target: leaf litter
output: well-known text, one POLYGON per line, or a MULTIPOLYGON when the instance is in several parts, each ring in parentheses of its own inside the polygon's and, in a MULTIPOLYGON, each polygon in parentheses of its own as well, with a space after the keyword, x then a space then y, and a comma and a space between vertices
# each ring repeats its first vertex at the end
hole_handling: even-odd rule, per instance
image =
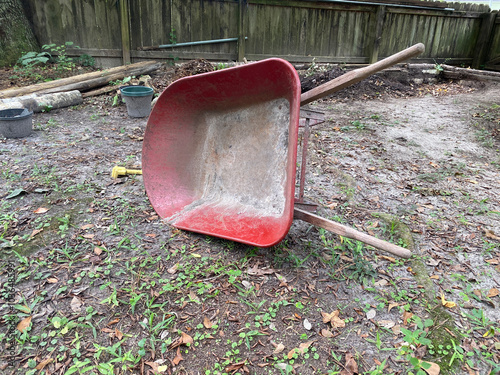
MULTIPOLYGON (((478 113, 477 98, 495 97, 494 87, 475 93, 466 88, 453 95, 442 95, 445 82, 415 98, 394 99, 390 93, 374 100, 324 100, 312 106, 325 112, 328 122, 313 129, 309 151, 306 197, 320 204, 320 213, 401 245, 407 243, 399 223, 406 225, 415 243, 415 260, 408 261, 392 258, 296 221, 283 243, 270 249, 259 249, 170 228, 159 220, 145 197, 141 177, 124 177, 116 184, 108 177, 115 162, 130 168, 140 168, 140 138, 144 130, 145 120, 127 118, 124 106, 110 108, 105 98, 90 99, 81 107, 34 115, 35 124, 42 124, 33 136, 21 141, 2 140, 0 147, 5 166, 21 176, 3 174, 2 248, 16 265, 16 302, 30 308, 5 311, 13 318, 16 338, 32 339, 31 347, 18 346, 16 353, 3 359, 2 367, 13 363, 26 374, 32 367, 50 374, 99 363, 105 367, 121 362, 120 373, 156 373, 195 372, 268 374, 277 371, 306 374, 335 372, 344 374, 367 373, 383 367, 383 374, 402 374, 414 369, 411 359, 421 357, 432 366, 425 371, 436 374, 435 362, 457 374, 479 374, 494 370, 499 363, 498 269, 500 257, 498 246, 498 151, 481 145, 467 116, 478 113), (452 315, 436 316, 439 305, 452 315), (53 344, 41 337, 54 331, 53 344), (446 333, 446 342, 436 339, 446 333), (404 327, 412 336, 401 333, 404 327)), ((7 281, 7 272, 1 272, 3 286, 7 281)))

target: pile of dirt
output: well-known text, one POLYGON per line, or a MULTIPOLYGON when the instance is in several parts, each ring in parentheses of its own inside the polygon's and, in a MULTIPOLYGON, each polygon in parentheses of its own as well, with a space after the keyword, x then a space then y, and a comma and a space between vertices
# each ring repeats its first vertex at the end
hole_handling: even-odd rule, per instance
POLYGON ((173 75, 174 81, 181 78, 198 74, 214 71, 214 67, 209 61, 202 59, 196 59, 183 64, 175 68, 174 77, 173 75))
MULTIPOLYGON (((457 82, 437 77, 433 82, 422 80, 417 84, 417 80, 412 80, 413 76, 412 72, 406 74, 396 74, 391 71, 384 71, 373 75, 355 84, 330 95, 327 100, 340 101, 346 101, 376 99, 384 97, 400 98, 405 97, 421 97, 429 94, 433 96, 440 96, 451 94, 468 93, 485 87, 484 82, 474 81, 465 81, 457 82)), ((309 70, 299 72, 301 79, 302 94, 318 86, 334 79, 348 72, 348 71, 337 66, 329 70, 324 70, 311 73, 309 70)))

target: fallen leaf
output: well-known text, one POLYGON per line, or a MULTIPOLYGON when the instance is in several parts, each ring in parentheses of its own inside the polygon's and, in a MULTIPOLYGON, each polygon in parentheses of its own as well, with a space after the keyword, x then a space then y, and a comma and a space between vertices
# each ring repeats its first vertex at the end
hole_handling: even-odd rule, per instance
POLYGON ((31 322, 32 318, 32 316, 28 316, 30 317, 25 318, 18 323, 17 328, 21 333, 28 328, 31 322))
POLYGON ((488 229, 484 229, 486 237, 489 238, 497 240, 500 240, 500 237, 496 235, 493 231, 488 229))
POLYGON ((172 361, 172 362, 174 365, 178 365, 180 362, 180 361, 184 360, 184 359, 181 354, 180 350, 180 346, 176 348, 178 349, 177 350, 175 358, 172 361))
POLYGON ((494 297, 499 295, 500 294, 499 290, 493 287, 493 288, 490 289, 487 295, 488 298, 494 297))
POLYGON ((33 237, 39 233, 43 231, 43 229, 36 229, 32 231, 31 236, 32 237, 33 237))
POLYGON ((500 264, 500 258, 491 258, 493 259, 484 260, 488 263, 493 265, 497 265, 500 264))
POLYGON ((321 331, 321 335, 324 337, 329 338, 334 337, 334 334, 330 331, 327 329, 322 329, 321 331))
POLYGON ((27 193, 26 191, 20 188, 18 189, 16 189, 9 194, 9 195, 4 198, 6 199, 11 199, 20 195, 23 194, 27 193))
POLYGON ((346 363, 343 370, 340 373, 340 375, 351 375, 358 374, 358 367, 356 362, 352 354, 348 352, 345 357, 346 363))
POLYGON ((395 322, 390 320, 381 320, 376 322, 383 327, 387 329, 390 329, 395 326, 395 322))
POLYGON ((305 320, 304 318, 303 325, 306 330, 311 330, 312 326, 310 322, 309 322, 307 318, 305 320))
POLYGON ((53 360, 52 358, 47 358, 38 364, 35 368, 35 369, 39 370, 43 370, 44 367, 54 361, 53 360))
POLYGON ((163 365, 163 366, 156 362, 143 362, 146 364, 151 367, 152 367, 154 375, 155 374, 162 373, 166 371, 168 368, 168 366, 163 365))
POLYGON ((106 325, 110 326, 118 323, 120 320, 119 318, 115 318, 115 319, 111 321, 106 325))
POLYGON ((374 283, 374 285, 379 287, 386 286, 388 283, 388 281, 384 279, 382 279, 374 283))
POLYGON ((178 347, 182 345, 187 345, 187 344, 191 345, 194 343, 193 338, 189 335, 181 331, 181 337, 177 338, 175 341, 170 344, 169 348, 170 350, 178 347))
POLYGON ((58 279, 54 278, 49 278, 48 277, 47 282, 53 284, 58 282, 58 279))
POLYGON ((388 308, 388 312, 390 312, 392 308, 399 306, 399 304, 394 302, 393 302, 389 304, 388 308))
POLYGON ((213 325, 213 323, 208 319, 210 318, 204 317, 203 324, 204 325, 206 329, 211 329, 213 325))
POLYGON ((245 372, 248 372, 246 371, 245 371, 247 360, 246 360, 236 363, 230 365, 225 368, 225 372, 229 372, 233 373, 241 369, 242 370, 245 372))
POLYGON ((323 317, 323 323, 330 323, 332 326, 332 328, 341 328, 345 327, 345 323, 344 320, 340 319, 338 315, 339 315, 339 310, 335 310, 330 314, 322 312, 321 313, 323 317))
POLYGON ((77 313, 81 311, 82 302, 81 301, 79 298, 75 296, 71 301, 70 306, 73 311, 73 312, 77 313))
POLYGON ((40 207, 41 208, 38 208, 33 212, 37 214, 42 214, 47 212, 49 210, 48 208, 40 207))
POLYGON ((440 367, 438 364, 431 362, 426 361, 422 361, 421 366, 422 364, 422 369, 429 375, 438 375, 440 372, 440 367), (431 366, 428 368, 424 368, 428 366, 425 365, 428 364, 431 366))
POLYGON ((298 348, 295 348, 290 351, 287 356, 289 358, 287 359, 292 359, 295 353, 299 354, 299 355, 304 353, 305 350, 309 348, 309 346, 315 341, 313 340, 314 341, 304 342, 306 343, 301 343, 298 348))
POLYGON ((123 333, 119 330, 116 328, 115 329, 115 336, 119 339, 117 340, 122 340, 123 336, 123 333))
POLYGON ((170 266, 169 270, 168 268, 167 271, 169 274, 174 274, 176 273, 179 266, 179 263, 174 264, 171 268, 170 266))
POLYGON ((102 249, 98 247, 95 247, 94 249, 94 253, 99 256, 100 255, 102 254, 102 249))
POLYGON ((285 348, 285 347, 282 343, 278 343, 280 344, 276 345, 275 350, 274 349, 273 354, 278 354, 282 352, 285 348))
POLYGON ((256 263, 252 268, 248 268, 247 273, 250 275, 258 276, 262 276, 268 274, 272 274, 276 271, 274 269, 266 268, 259 269, 258 267, 258 263, 256 263))
POLYGON ((94 224, 86 224, 82 226, 81 225, 80 229, 83 230, 89 229, 94 227, 94 224))
POLYGON ((408 319, 409 319, 414 315, 410 312, 404 311, 403 314, 403 319, 404 325, 408 325, 407 324, 408 319))
POLYGON ((366 318, 369 320, 373 319, 376 315, 376 313, 375 309, 370 309, 366 314, 366 318))
POLYGON ((445 298, 443 291, 441 294, 441 299, 442 305, 448 308, 452 308, 456 306, 456 303, 455 303, 451 301, 446 301, 445 298))
POLYGON ((153 238, 157 237, 155 236, 157 235, 153 233, 149 233, 145 235, 148 237, 153 238))
POLYGON ((93 239, 95 235, 96 234, 85 234, 81 237, 83 237, 87 239, 93 239))
POLYGON ((192 253, 191 256, 197 258, 201 258, 201 255, 196 253, 192 253))

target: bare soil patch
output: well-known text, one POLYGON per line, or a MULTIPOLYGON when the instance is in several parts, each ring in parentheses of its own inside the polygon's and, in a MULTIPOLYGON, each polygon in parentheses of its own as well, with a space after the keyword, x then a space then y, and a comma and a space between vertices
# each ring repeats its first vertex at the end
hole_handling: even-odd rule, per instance
MULTIPOLYGON (((357 374, 407 374, 426 367, 420 360, 437 364, 448 374, 494 374, 500 372, 500 201, 500 141, 496 137, 500 88, 449 81, 406 88, 402 82, 373 84, 310 105, 325 112, 326 122, 313 128, 307 166, 306 197, 319 205, 319 214, 412 249, 415 256, 406 262, 295 220, 285 241, 268 250, 177 230, 160 221, 148 201, 140 175, 111 180, 111 169, 115 164, 140 169, 142 138, 147 120, 128 118, 124 104, 112 108, 113 94, 85 100, 84 105, 34 115, 35 132, 28 139, 1 139, 0 251, 4 260, 0 277, 3 293, 0 327, 1 366, 3 373, 41 373, 198 374, 357 374)), ((155 87, 165 87, 175 74, 169 68, 152 77, 155 87)))

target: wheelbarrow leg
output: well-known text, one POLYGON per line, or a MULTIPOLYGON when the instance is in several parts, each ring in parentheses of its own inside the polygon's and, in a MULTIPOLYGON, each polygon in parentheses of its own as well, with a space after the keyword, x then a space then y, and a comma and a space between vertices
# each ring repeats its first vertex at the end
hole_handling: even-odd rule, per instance
POLYGON ((294 210, 294 218, 302 220, 344 237, 345 237, 360 241, 366 244, 400 257, 405 258, 410 258, 412 254, 409 250, 379 239, 333 221, 321 217, 306 211, 296 208, 294 210))

